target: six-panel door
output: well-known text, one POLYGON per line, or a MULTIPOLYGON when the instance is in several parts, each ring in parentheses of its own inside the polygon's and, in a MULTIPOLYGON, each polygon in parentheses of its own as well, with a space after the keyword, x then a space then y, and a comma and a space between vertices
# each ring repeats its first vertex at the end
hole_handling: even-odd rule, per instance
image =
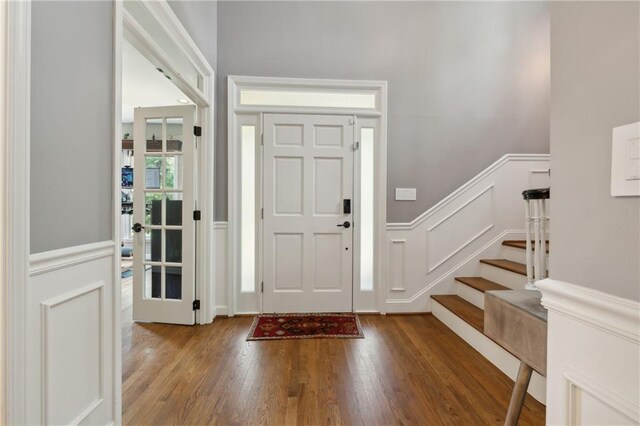
POLYGON ((263 197, 263 274, 264 286, 263 311, 268 312, 347 312, 352 310, 352 215, 344 201, 353 199, 354 122, 351 116, 264 114, 263 197))

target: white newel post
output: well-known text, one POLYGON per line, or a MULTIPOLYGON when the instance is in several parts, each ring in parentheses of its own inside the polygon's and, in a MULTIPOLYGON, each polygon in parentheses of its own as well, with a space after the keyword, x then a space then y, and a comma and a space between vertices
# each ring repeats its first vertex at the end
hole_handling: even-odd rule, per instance
POLYGON ((547 274, 547 264, 546 253, 547 249, 546 240, 548 221, 546 200, 549 199, 550 192, 549 188, 544 189, 534 189, 523 191, 522 195, 525 201, 526 260, 527 282, 525 289, 536 290, 535 282, 546 278, 547 274), (532 223, 533 225, 533 242, 532 239, 532 223))

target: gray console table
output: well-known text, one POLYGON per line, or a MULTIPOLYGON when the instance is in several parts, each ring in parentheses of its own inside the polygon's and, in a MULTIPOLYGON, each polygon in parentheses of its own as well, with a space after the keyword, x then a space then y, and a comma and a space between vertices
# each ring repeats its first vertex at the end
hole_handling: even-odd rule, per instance
POLYGON ((517 425, 519 416, 522 408, 533 369, 545 377, 546 375, 547 331, 547 311, 541 304, 541 295, 540 291, 524 290, 502 290, 485 292, 485 298, 484 333, 521 361, 519 370, 512 394, 505 422, 506 426, 517 425))

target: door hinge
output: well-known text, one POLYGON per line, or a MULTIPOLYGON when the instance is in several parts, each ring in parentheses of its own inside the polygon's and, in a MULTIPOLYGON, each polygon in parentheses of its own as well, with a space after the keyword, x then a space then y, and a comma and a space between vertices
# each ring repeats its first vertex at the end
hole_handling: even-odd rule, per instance
POLYGON ((264 282, 261 282, 261 293, 265 292, 264 291, 264 282))
POLYGON ((200 300, 196 299, 197 300, 194 300, 192 304, 194 312, 196 310, 200 310, 200 300))
POLYGON ((201 219, 201 211, 199 210, 194 210, 193 215, 193 220, 196 221, 200 221, 201 219))
POLYGON ((194 136, 199 137, 202 135, 202 127, 200 126, 194 126, 194 136))
POLYGON ((262 133, 261 136, 261 145, 264 145, 264 133, 262 133))
POLYGON ((264 217, 264 208, 261 208, 261 219, 265 218, 264 217))
POLYGON ((361 142, 357 141, 355 142, 354 143, 354 151, 356 151, 360 149, 360 143, 361 142))

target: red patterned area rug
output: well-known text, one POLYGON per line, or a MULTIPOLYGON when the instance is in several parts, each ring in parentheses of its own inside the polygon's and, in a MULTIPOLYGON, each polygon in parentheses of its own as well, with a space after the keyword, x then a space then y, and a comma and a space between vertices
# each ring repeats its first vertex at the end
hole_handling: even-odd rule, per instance
POLYGON ((340 313, 338 314, 262 314, 255 317, 247 341, 259 340, 297 339, 312 338, 364 338, 358 316, 353 313, 340 313))

